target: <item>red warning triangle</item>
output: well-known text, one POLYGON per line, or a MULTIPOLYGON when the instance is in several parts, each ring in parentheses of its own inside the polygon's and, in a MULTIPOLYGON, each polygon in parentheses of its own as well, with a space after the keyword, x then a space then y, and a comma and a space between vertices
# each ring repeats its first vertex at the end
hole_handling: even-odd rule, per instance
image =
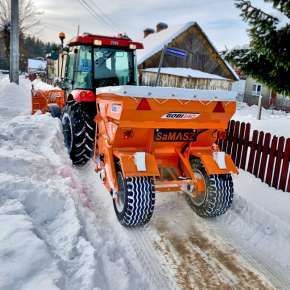
POLYGON ((146 98, 142 98, 140 102, 137 107, 137 110, 151 110, 151 108, 147 99, 146 98))
POLYGON ((224 107, 222 103, 223 102, 218 101, 220 102, 217 102, 217 103, 213 111, 213 112, 218 113, 224 113, 225 111, 224 107))

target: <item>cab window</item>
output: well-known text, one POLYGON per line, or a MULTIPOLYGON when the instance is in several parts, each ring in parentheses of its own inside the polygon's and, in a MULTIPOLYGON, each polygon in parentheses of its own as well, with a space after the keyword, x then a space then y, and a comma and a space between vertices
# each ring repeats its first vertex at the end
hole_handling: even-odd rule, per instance
POLYGON ((92 89, 92 48, 89 46, 80 46, 79 48, 78 55, 75 72, 75 77, 74 88, 92 89))

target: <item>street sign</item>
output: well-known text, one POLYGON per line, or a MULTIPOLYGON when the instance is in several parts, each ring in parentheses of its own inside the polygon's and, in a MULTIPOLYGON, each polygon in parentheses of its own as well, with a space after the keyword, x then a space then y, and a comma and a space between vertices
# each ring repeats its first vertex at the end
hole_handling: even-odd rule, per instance
POLYGON ((51 59, 53 60, 57 60, 59 56, 59 53, 57 51, 53 50, 51 52, 51 59))
POLYGON ((187 51, 177 48, 167 47, 165 50, 165 52, 166 54, 181 58, 185 59, 187 56, 187 51))

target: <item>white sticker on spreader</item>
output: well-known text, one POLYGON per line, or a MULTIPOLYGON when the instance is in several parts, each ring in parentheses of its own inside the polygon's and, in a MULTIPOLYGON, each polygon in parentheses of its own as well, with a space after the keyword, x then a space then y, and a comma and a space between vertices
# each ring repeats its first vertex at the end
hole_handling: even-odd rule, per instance
POLYGON ((167 113, 160 118, 165 119, 181 119, 185 120, 185 119, 189 120, 190 119, 194 119, 196 118, 201 114, 197 113, 190 113, 174 112, 169 112, 171 113, 167 113))
POLYGON ((119 104, 112 104, 111 109, 112 112, 115 113, 119 113, 121 110, 121 105, 119 104))

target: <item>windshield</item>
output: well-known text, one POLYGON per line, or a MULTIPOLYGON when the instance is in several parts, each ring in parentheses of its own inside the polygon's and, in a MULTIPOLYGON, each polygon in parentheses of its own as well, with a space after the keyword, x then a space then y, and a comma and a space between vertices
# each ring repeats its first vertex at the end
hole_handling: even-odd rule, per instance
POLYGON ((136 75, 134 61, 135 59, 133 50, 120 50, 120 48, 113 48, 99 47, 94 49, 94 81, 96 87, 108 86, 121 85, 136 85, 136 75))

